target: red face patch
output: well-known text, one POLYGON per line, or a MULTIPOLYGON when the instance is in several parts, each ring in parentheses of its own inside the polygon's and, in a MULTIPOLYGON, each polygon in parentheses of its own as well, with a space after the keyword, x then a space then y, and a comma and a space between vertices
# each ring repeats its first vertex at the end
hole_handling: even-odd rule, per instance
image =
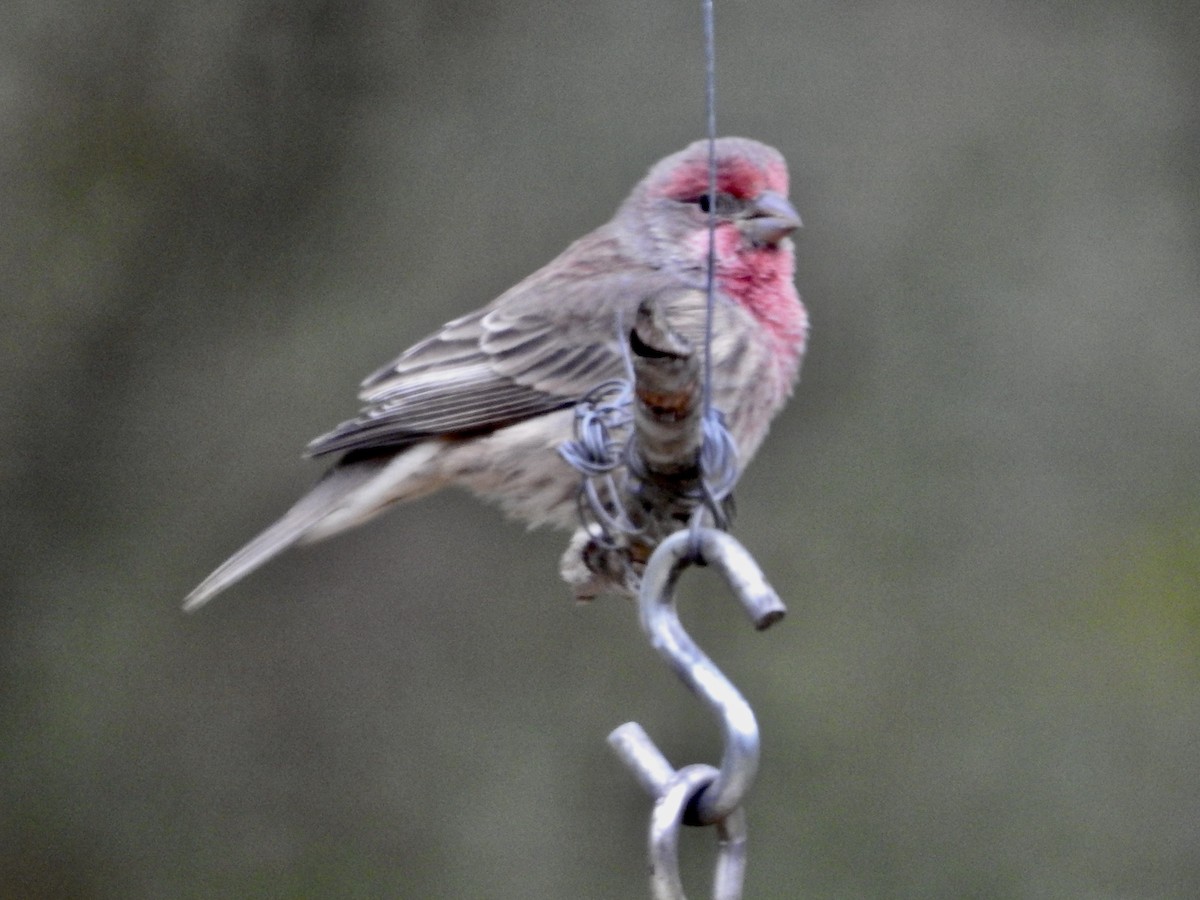
MULTIPOLYGON (((726 156, 717 158, 717 190, 740 199, 752 199, 769 190, 786 195, 788 188, 788 180, 785 166, 777 160, 752 160, 742 156, 726 156)), ((707 193, 709 185, 708 160, 704 157, 681 164, 661 188, 662 195, 678 200, 688 201, 707 193)))

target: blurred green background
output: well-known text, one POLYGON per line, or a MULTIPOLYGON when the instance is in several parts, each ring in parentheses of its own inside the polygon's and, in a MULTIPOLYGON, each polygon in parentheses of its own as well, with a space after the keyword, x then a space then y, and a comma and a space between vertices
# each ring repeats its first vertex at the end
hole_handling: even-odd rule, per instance
MULTIPOLYGON (((332 897, 622 898, 647 896, 643 844, 650 804, 603 743, 609 729, 635 718, 678 764, 718 758, 716 728, 643 643, 629 603, 571 604, 556 572, 563 536, 522 530, 464 494, 437 495, 341 539, 287 556, 193 617, 178 602, 200 578, 302 492, 321 469, 298 458, 305 441, 356 411, 357 380, 450 317, 480 305, 608 217, 648 165, 703 133, 699 3, 121 1, 6 3, 0 58, 0 244, 3 579, 0 638, 0 895, 13 898, 332 897)), ((791 606, 789 619, 756 635, 709 575, 687 575, 684 620, 756 707, 766 747, 751 803, 748 898, 1192 898, 1200 895, 1200 188, 1200 16, 1193 2, 718 2, 720 130, 776 144, 792 164, 800 287, 815 324, 802 385, 740 487, 737 532, 791 606)), ((713 833, 704 829, 684 842, 691 896, 706 896, 713 833)))

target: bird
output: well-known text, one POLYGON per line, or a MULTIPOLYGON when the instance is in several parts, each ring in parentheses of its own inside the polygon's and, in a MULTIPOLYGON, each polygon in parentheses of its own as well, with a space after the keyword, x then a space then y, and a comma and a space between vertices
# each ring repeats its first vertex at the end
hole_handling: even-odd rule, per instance
POLYGON ((699 140, 653 165, 607 222, 569 245, 559 256, 477 310, 450 321, 361 382, 362 412, 309 443, 307 456, 335 460, 311 490, 274 523, 218 567, 185 598, 184 610, 193 611, 288 548, 320 540, 361 524, 393 506, 451 485, 464 487, 531 526, 577 527, 580 474, 562 459, 557 449, 572 436, 574 406, 598 384, 626 375, 619 322, 632 323, 640 303, 651 300, 676 333, 698 347, 705 337, 710 211, 714 214, 711 403, 723 416, 736 444, 739 471, 748 463, 795 386, 808 340, 809 319, 795 285, 793 234, 802 221, 788 198, 789 172, 780 151, 750 138, 699 140), (716 191, 710 194, 710 151, 715 162, 716 191))

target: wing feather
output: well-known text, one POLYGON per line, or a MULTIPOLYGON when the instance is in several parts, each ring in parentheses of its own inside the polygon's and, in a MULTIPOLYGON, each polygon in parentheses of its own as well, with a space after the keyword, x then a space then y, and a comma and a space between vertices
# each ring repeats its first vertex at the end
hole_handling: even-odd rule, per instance
MULTIPOLYGON (((366 403, 360 415, 311 442, 309 455, 405 445, 432 435, 462 435, 495 429, 543 413, 573 405, 595 385, 625 373, 617 321, 627 331, 639 302, 649 296, 664 296, 671 307, 703 309, 703 297, 680 284, 679 276, 634 266, 626 259, 614 259, 608 276, 591 269, 585 278, 565 276, 571 265, 551 264, 482 309, 452 321, 364 381, 359 397, 366 403), (612 321, 610 327, 596 327, 604 318, 612 321)), ((584 251, 594 260, 598 244, 580 248, 581 241, 567 250, 564 257, 584 251)), ((608 252, 616 253, 615 242, 609 241, 608 252)))

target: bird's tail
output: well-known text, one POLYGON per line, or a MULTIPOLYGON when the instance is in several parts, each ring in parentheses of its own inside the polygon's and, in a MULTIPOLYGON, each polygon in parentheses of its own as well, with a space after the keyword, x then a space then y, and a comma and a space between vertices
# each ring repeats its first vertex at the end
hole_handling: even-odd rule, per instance
POLYGON ((329 470, 323 478, 280 519, 256 537, 217 568, 184 599, 183 610, 190 612, 196 610, 217 594, 229 587, 293 545, 322 537, 327 534, 312 534, 317 525, 341 507, 350 495, 377 476, 384 460, 366 460, 348 465, 338 465, 329 470))

